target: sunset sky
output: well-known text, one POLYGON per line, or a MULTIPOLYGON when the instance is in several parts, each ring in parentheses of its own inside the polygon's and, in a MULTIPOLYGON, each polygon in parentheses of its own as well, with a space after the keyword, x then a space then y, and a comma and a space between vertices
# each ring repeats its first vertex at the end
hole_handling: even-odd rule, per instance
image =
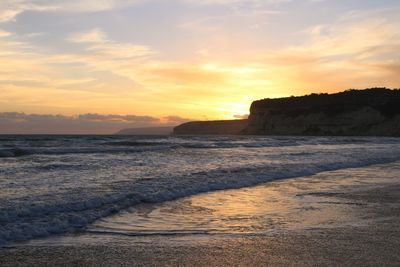
POLYGON ((314 92, 335 92, 350 88, 362 88, 378 86, 400 87, 400 0, 394 0, 75 0, 0 0, 0 132, 15 132, 40 125, 41 129, 47 131, 56 125, 70 125, 76 133, 86 124, 86 132, 97 131, 102 133, 123 127, 178 124, 186 120, 231 119, 247 114, 252 101, 260 98, 299 95, 314 92))

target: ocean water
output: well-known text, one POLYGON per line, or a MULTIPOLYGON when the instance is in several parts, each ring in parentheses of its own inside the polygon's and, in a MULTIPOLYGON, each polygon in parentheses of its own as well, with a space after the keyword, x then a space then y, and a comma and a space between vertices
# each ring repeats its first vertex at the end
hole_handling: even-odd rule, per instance
MULTIPOLYGON (((138 207, 144 203, 163 203, 175 199, 210 191, 246 187, 281 179, 307 176, 323 172, 400 161, 400 142, 397 138, 321 137, 243 137, 239 136, 219 137, 195 137, 105 136, 0 136, 0 244, 70 232, 90 226, 122 211, 138 207)), ((162 226, 164 216, 158 216, 156 221, 162 226)))

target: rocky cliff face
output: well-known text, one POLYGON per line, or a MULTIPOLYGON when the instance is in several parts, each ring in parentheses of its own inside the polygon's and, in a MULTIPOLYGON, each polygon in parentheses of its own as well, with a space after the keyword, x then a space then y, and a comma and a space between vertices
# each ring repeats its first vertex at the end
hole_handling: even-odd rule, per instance
POLYGON ((174 134, 179 135, 233 135, 240 134, 244 130, 247 125, 247 120, 228 120, 224 121, 203 121, 191 122, 185 123, 174 128, 174 134))
POLYGON ((374 88, 376 89, 356 90, 351 90, 335 94, 314 94, 306 96, 275 99, 266 99, 253 102, 251 107, 248 125, 241 133, 243 134, 264 135, 322 135, 375 136, 400 136, 400 90, 391 90, 383 88, 374 88))

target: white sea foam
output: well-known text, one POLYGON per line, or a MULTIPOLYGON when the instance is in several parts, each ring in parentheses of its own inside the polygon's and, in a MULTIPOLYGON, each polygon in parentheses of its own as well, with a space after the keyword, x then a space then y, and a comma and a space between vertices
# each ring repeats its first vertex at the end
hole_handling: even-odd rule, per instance
POLYGON ((233 138, 217 137, 151 138, 143 139, 123 137, 48 137, 40 141, 21 137, 10 138, 0 141, 2 155, 6 155, 0 161, 0 241, 4 244, 10 241, 25 240, 70 231, 84 227, 95 220, 142 202, 159 202, 213 190, 244 187, 278 179, 311 175, 319 172, 395 161, 400 159, 400 144, 396 138, 347 138, 243 137, 233 138), (20 148, 32 152, 18 156, 9 153, 20 148))

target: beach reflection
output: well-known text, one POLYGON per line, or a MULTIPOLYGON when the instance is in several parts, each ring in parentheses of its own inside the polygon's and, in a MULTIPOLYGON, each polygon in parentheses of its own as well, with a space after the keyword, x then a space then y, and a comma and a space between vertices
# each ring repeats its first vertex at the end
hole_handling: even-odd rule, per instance
POLYGON ((105 218, 92 226, 89 231, 100 231, 142 235, 149 234, 185 234, 189 233, 193 234, 232 233, 252 233, 258 229, 263 231, 270 230, 283 223, 282 217, 287 213, 290 208, 289 202, 285 200, 281 193, 272 186, 266 186, 249 189, 232 190, 209 193, 155 205, 149 204, 140 205, 136 208, 112 217, 105 218))
POLYGON ((350 221, 352 214, 349 210, 348 205, 332 205, 332 203, 342 203, 343 199, 333 200, 334 196, 329 193, 314 194, 313 192, 323 192, 345 186, 356 181, 357 177, 349 178, 346 172, 342 173, 338 172, 325 173, 310 177, 306 177, 273 182, 255 187, 220 191, 207 193, 158 204, 142 204, 114 216, 105 218, 95 223, 87 230, 91 233, 102 234, 112 234, 132 236, 163 235, 182 235, 203 234, 207 235, 224 234, 267 234, 276 231, 317 226, 331 225, 335 218, 339 218, 350 221))

